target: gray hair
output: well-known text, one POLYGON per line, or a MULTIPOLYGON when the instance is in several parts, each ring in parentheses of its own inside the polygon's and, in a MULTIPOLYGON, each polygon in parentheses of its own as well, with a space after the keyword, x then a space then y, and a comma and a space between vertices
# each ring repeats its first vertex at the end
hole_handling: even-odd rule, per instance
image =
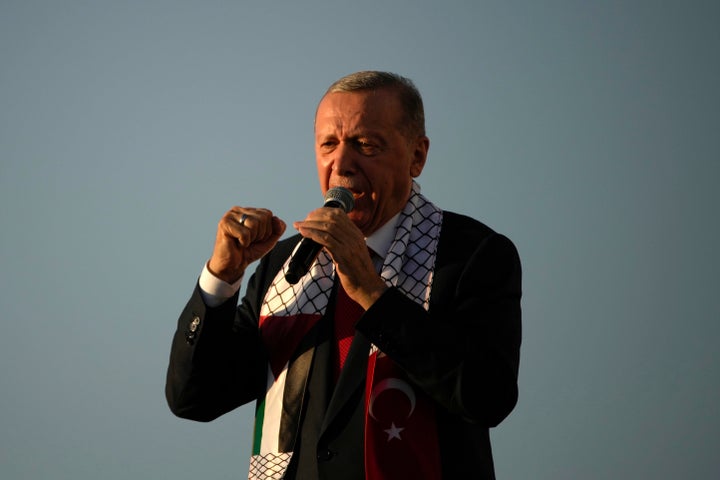
POLYGON ((408 137, 421 136, 425 135, 425 120, 423 102, 418 89, 411 80, 395 73, 379 71, 359 71, 345 76, 334 82, 324 94, 335 93, 344 93, 385 89, 395 90, 404 111, 404 119, 402 127, 408 137))

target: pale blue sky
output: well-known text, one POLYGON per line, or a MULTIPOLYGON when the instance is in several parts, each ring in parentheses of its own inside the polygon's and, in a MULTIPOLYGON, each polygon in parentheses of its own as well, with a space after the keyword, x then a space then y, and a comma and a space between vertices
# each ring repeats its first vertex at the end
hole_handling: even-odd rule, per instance
POLYGON ((524 265, 524 326, 519 405, 492 436, 499 479, 637 479, 716 478, 720 471, 720 314, 718 182, 720 178, 720 3, 708 1, 382 1, 346 2, 4 0, 0 2, 0 295, 0 472, 3 479, 245 479, 252 424, 252 405, 205 425, 173 418, 163 397, 164 376, 174 324, 212 247, 216 222, 234 204, 268 207, 291 223, 322 202, 314 169, 311 127, 315 106, 326 87, 339 76, 361 69, 389 69, 414 79, 424 96, 431 144, 428 166, 419 180, 425 194, 441 207, 474 216, 514 239, 524 265))

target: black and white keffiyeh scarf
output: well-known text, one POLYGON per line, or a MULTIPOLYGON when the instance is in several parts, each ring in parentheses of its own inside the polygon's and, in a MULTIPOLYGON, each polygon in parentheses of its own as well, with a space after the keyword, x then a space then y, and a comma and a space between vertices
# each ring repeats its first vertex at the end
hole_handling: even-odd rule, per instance
MULTIPOLYGON (((326 312, 335 279, 335 269, 329 254, 323 250, 308 272, 298 283, 291 285, 285 279, 286 263, 279 272, 266 293, 261 309, 259 322, 260 333, 269 353, 267 387, 264 398, 257 402, 253 451, 250 464, 249 480, 281 479, 293 455, 294 435, 300 415, 297 398, 287 398, 286 385, 289 375, 308 375, 308 368, 292 368, 297 348, 305 336, 326 312)), ((380 274, 388 286, 394 287, 426 309, 429 305, 437 247, 442 221, 442 211, 423 196, 417 183, 413 182, 411 195, 397 221, 395 237, 385 258, 380 274)), ((377 348, 373 345, 368 354, 378 356, 377 348)), ((311 350, 301 355, 313 355, 311 350)), ((297 362, 302 364, 309 366, 309 362, 297 362)), ((372 378, 373 372, 367 372, 372 378)))

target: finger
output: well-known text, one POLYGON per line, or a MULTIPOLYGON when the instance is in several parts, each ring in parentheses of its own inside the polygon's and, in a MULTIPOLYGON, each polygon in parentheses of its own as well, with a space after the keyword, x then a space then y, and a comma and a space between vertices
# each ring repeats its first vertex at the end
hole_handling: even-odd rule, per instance
POLYGON ((252 242, 259 241, 263 241, 268 235, 271 229, 268 225, 271 215, 268 215, 269 211, 262 209, 234 207, 228 214, 228 227, 232 235, 236 237, 243 246, 249 246, 252 242))
POLYGON ((256 213, 257 213, 257 220, 258 222, 256 234, 256 238, 260 240, 260 241, 264 241, 272 237, 273 233, 273 215, 271 211, 266 209, 258 209, 256 213))
POLYGON ((244 212, 236 214, 235 214, 234 218, 235 220, 241 228, 251 228, 245 223, 248 222, 249 224, 248 219, 250 218, 248 214, 244 212))
POLYGON ((286 230, 286 225, 284 221, 277 217, 273 216, 271 220, 272 236, 278 240, 286 230))
POLYGON ((309 220, 307 220, 300 222, 295 222, 294 227, 300 232, 303 237, 308 238, 326 247, 331 248, 335 243, 335 239, 333 235, 331 226, 325 222, 309 220))
POLYGON ((223 235, 232 239, 241 246, 245 247, 251 243, 252 239, 252 232, 249 226, 251 219, 249 212, 238 207, 235 207, 226 213, 220 221, 219 228, 223 235))
POLYGON ((314 240, 323 239, 323 245, 329 246, 329 242, 343 242, 353 239, 360 239, 364 241, 364 237, 360 231, 349 219, 345 213, 337 209, 320 208, 309 213, 305 220, 298 222, 294 222, 293 226, 297 229, 305 236, 312 236, 314 240))
POLYGON ((244 225, 252 231, 252 236, 254 241, 264 241, 272 237, 273 233, 273 215, 270 210, 259 208, 246 211, 247 215, 244 225))

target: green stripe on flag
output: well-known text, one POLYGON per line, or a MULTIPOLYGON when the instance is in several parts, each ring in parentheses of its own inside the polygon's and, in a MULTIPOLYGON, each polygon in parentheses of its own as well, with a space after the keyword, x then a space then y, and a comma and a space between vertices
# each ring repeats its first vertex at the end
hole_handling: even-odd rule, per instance
POLYGON ((262 434, 264 418, 265 408, 265 397, 263 400, 259 402, 256 409, 255 418, 254 432, 253 439, 253 448, 252 455, 260 455, 262 434))

